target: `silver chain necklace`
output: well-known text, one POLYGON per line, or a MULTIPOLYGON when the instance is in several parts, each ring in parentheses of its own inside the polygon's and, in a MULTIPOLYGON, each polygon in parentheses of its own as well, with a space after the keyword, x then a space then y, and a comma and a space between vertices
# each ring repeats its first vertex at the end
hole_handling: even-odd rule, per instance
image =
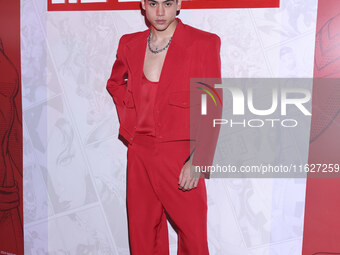
POLYGON ((168 48, 172 39, 172 35, 171 38, 169 40, 169 41, 166 46, 161 49, 158 49, 156 46, 156 50, 153 50, 151 47, 151 27, 150 30, 148 37, 147 36, 148 47, 151 52, 155 54, 159 53, 163 51, 168 48))

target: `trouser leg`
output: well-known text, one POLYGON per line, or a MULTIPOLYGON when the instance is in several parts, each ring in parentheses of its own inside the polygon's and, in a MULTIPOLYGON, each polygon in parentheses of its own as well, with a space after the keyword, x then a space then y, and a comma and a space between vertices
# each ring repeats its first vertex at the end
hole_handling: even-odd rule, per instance
POLYGON ((183 163, 189 154, 189 141, 175 141, 177 142, 160 143, 158 147, 159 156, 157 177, 158 185, 156 191, 165 209, 178 228, 178 255, 208 255, 207 228, 207 198, 206 193, 205 180, 200 178, 197 188, 184 192, 178 188, 178 182, 183 163))
POLYGON ((169 254, 169 249, 168 232, 166 216, 161 202, 154 191, 150 178, 147 167, 152 169, 153 167, 150 162, 146 164, 143 159, 149 156, 147 150, 137 144, 129 145, 128 152, 127 188, 127 199, 128 219, 129 233, 130 251, 132 255, 165 255, 169 254))

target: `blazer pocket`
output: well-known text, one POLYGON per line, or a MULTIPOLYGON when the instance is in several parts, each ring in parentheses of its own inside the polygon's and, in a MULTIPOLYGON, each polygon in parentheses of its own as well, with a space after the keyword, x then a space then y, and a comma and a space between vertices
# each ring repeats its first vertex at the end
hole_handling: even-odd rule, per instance
POLYGON ((124 104, 126 108, 135 108, 135 106, 132 94, 129 90, 127 90, 126 95, 126 96, 123 101, 124 104))
POLYGON ((189 108, 190 106, 190 91, 188 90, 184 91, 182 91, 174 92, 170 93, 168 101, 169 105, 171 105, 183 108, 189 108))

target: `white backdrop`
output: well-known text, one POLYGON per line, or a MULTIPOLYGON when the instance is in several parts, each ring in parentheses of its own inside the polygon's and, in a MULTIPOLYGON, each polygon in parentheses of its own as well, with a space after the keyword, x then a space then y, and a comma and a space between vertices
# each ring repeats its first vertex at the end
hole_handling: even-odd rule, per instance
MULTIPOLYGON (((46 12, 46 0, 21 0, 21 28, 22 84, 24 140, 24 204, 25 254, 129 254, 126 210, 125 203, 126 181, 126 148, 118 139, 118 121, 112 100, 106 90, 106 82, 110 74, 120 35, 146 29, 143 16, 137 11, 46 12)), ((281 7, 277 9, 266 9, 182 10, 179 16, 183 22, 201 29, 216 33, 221 37, 222 77, 313 77, 314 50, 317 0, 281 0, 281 7)), ((304 211, 305 179, 206 179, 208 195, 208 234, 210 255, 236 254, 269 255, 301 255, 304 211)), ((177 237, 169 224, 171 254, 177 254, 177 237)), ((302 158, 306 160, 308 147, 298 149, 302 158)), ((306 127, 306 140, 309 136, 309 127, 306 127)))

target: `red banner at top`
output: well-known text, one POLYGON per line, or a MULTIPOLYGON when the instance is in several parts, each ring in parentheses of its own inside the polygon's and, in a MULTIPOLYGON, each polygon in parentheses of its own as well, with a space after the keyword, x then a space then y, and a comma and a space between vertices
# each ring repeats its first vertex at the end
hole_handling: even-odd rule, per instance
MULTIPOLYGON (((48 0, 48 11, 78 11, 85 10, 83 11, 94 10, 140 10, 140 1, 130 0, 48 0)), ((183 0, 182 5, 182 9, 197 9, 220 8, 268 8, 279 7, 280 0, 213 0, 209 1, 205 0, 183 0)))

